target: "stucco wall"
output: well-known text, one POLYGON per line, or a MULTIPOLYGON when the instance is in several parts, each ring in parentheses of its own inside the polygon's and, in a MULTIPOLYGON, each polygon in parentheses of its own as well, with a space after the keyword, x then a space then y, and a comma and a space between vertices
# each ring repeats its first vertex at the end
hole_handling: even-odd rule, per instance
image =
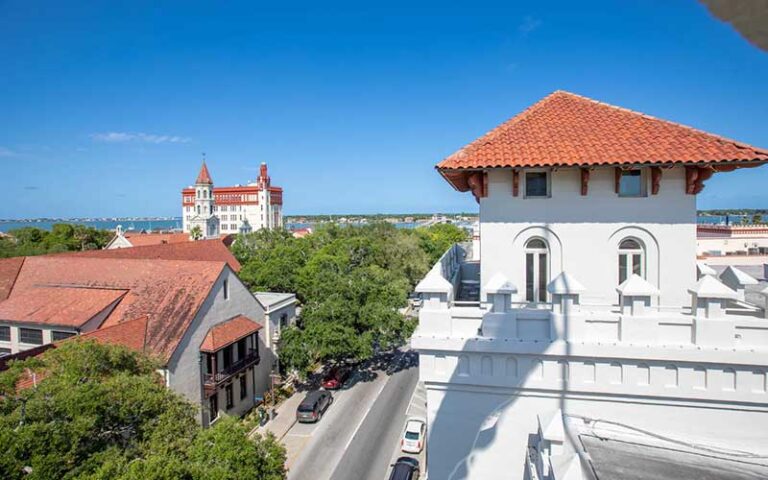
MULTIPOLYGON (((257 322, 263 322, 264 314, 262 307, 229 267, 225 267, 208 297, 202 306, 169 363, 169 386, 195 404, 200 404, 202 400, 202 392, 200 356, 200 347, 209 329, 213 326, 240 314, 244 315, 257 322), (222 288, 225 280, 229 283, 229 299, 224 299, 222 288)), ((263 329, 259 333, 259 351, 261 358, 260 363, 255 366, 256 395, 263 394, 268 385, 272 358, 271 352, 267 349, 263 329)), ((222 411, 226 404, 221 390, 220 395, 219 406, 222 411)), ((235 400, 239 399, 236 385, 235 400)), ((236 377, 233 377, 233 382, 237 383, 236 377)), ((200 417, 204 424, 207 420, 200 417)), ((207 401, 203 406, 207 410, 207 401)))
POLYGON ((550 252, 549 279, 566 270, 588 289, 581 299, 585 303, 617 303, 615 288, 618 284, 618 245, 625 237, 634 237, 644 244, 646 255, 646 278, 661 290, 659 302, 663 305, 681 306, 690 302, 686 289, 696 281, 695 265, 696 237, 696 196, 685 194, 684 169, 676 168, 664 171, 659 194, 638 198, 621 198, 614 192, 614 169, 593 169, 590 179, 588 195, 582 197, 579 169, 561 169, 551 173, 551 198, 524 198, 524 174, 520 176, 520 195, 512 196, 512 173, 507 170, 491 170, 488 175, 488 196, 481 199, 480 222, 482 249, 481 268, 481 286, 500 271, 518 287, 519 297, 523 299, 525 292, 525 244, 531 237, 540 237, 548 241, 550 252))

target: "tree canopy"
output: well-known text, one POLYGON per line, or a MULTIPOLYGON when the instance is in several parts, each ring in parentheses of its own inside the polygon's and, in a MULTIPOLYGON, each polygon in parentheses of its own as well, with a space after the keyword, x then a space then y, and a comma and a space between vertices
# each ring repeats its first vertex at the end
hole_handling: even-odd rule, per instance
POLYGON ((0 468, 0 478, 11 479, 88 478, 101 479, 243 479, 278 480, 285 478, 285 451, 273 436, 249 439, 247 428, 232 417, 223 417, 207 430, 197 424, 195 407, 166 387, 151 360, 123 347, 103 345, 89 340, 75 339, 67 341, 38 357, 12 363, 10 369, 0 374, 0 468), (39 375, 37 384, 17 391, 16 385, 30 371, 39 375))
POLYGON ((297 239, 284 230, 262 230, 238 237, 231 249, 243 266, 240 272, 240 278, 255 291, 295 292, 302 305, 301 323, 285 330, 281 338, 280 355, 282 365, 304 371, 315 362, 370 358, 376 348, 387 348, 409 336, 416 324, 399 313, 399 309, 406 306, 408 294, 450 245, 467 239, 466 231, 454 225, 439 225, 428 228, 400 229, 384 222, 364 226, 344 227, 330 224, 319 227, 313 234, 297 239))
POLYGON ((27 256, 72 251, 90 250, 103 248, 113 236, 112 232, 82 225, 64 224, 53 224, 51 231, 33 227, 25 227, 8 231, 9 237, 0 238, 0 257, 27 256))

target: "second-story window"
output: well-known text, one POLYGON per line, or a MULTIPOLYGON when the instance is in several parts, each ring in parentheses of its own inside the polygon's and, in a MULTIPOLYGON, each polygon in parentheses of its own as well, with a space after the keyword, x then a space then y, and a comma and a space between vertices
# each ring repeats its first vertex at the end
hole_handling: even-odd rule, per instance
POLYGON ((645 276, 644 259, 644 250, 642 245, 638 240, 631 238, 627 238, 622 241, 619 246, 618 264, 619 280, 619 285, 628 279, 632 274, 636 274, 644 278, 645 276))
POLYGON ((247 377, 244 375, 242 375, 239 380, 240 386, 240 398, 241 400, 247 397, 247 377))
POLYGON ((238 358, 239 360, 245 358, 247 354, 246 338, 242 338, 244 339, 240 339, 237 343, 238 354, 238 358))
POLYGON ((550 191, 549 173, 546 171, 530 171, 525 173, 525 198, 545 198, 550 196, 550 191))
POLYGON ((622 170, 620 175, 619 186, 619 196, 624 197, 642 197, 646 195, 645 181, 645 177, 642 169, 632 169, 630 170, 622 170))
POLYGON ((223 296, 225 300, 228 300, 229 298, 229 284, 228 280, 224 280, 223 283, 223 289, 222 287, 223 292, 223 296))
POLYGON ((231 409, 234 405, 233 390, 233 386, 234 385, 230 384, 225 387, 226 399, 226 407, 227 409, 231 409))
POLYGON ((223 349, 223 368, 226 369, 230 367, 232 365, 233 361, 233 345, 229 345, 223 349))
POLYGON ((546 242, 542 239, 538 238, 533 238, 526 243, 525 247, 526 267, 525 265, 526 279, 526 301, 531 302, 546 302, 549 266, 548 261, 548 250, 546 242))

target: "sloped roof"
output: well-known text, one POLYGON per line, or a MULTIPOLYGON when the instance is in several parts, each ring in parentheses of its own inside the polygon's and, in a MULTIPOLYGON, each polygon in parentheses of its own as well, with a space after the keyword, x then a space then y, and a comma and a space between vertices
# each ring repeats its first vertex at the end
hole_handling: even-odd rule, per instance
POLYGON ((547 285, 547 291, 552 294, 574 294, 586 292, 586 288, 577 280, 571 275, 566 272, 562 272, 547 285))
POLYGON ((56 287, 33 287, 14 294, 4 301, 0 302, 0 320, 55 326, 63 326, 79 328, 112 305, 126 294, 127 290, 117 289, 56 287))
POLYGON ((235 272, 239 272, 241 265, 230 251, 224 244, 222 239, 208 239, 188 242, 138 246, 130 248, 101 250, 91 250, 80 252, 64 252, 55 256, 70 256, 104 258, 160 259, 165 260, 181 260, 226 262, 235 272))
POLYGON ((207 184, 212 185, 213 183, 211 176, 208 170, 205 162, 203 162, 200 170, 196 180, 196 184, 207 184))
POLYGON ((510 282, 506 276, 499 272, 492 276, 485 286, 484 290, 488 293, 495 294, 512 294, 517 292, 517 287, 511 282, 510 282))
POLYGON ((6 258, 0 259, 0 301, 5 300, 11 292, 19 272, 24 262, 25 257, 14 257, 12 258, 6 258))
POLYGON ((262 325, 254 321, 243 315, 240 315, 220 323, 210 328, 200 347, 200 351, 212 353, 238 341, 243 338, 256 332, 262 328, 262 325))
POLYGON ((633 274, 615 289, 616 291, 623 296, 627 297, 634 296, 657 296, 661 293, 656 287, 637 274, 633 274))
POLYGON ((123 235, 135 247, 153 245, 168 244, 189 242, 192 241, 188 233, 134 233, 130 232, 123 235))
POLYGON ((28 257, 24 262, 9 299, 40 286, 59 286, 89 288, 120 289, 128 291, 104 322, 102 327, 111 327, 147 314, 146 343, 145 352, 154 355, 164 362, 168 361, 222 272, 227 267, 224 262, 185 261, 175 260, 105 258, 57 255, 53 256, 28 257))
POLYGON ((144 352, 147 344, 147 330, 150 322, 149 315, 142 315, 137 318, 92 331, 80 336, 83 338, 92 339, 102 343, 122 345, 137 351, 144 352))
POLYGON ((764 163, 768 161, 768 151, 689 127, 597 101, 565 91, 556 91, 440 162, 436 168, 446 175, 452 170, 478 169, 500 167, 547 167, 658 164, 693 164, 753 162, 764 163))
POLYGON ((709 275, 705 275, 691 288, 687 290, 689 293, 694 294, 701 298, 737 299, 737 293, 714 277, 709 275))
POLYGON ((745 272, 738 268, 733 266, 728 266, 719 276, 722 282, 728 285, 734 285, 738 284, 743 285, 755 285, 759 283, 757 279, 754 278, 745 272))

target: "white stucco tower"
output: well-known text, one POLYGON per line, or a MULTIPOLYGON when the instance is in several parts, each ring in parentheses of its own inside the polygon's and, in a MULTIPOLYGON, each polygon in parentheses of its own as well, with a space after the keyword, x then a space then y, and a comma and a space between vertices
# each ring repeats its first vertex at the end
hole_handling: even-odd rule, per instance
POLYGON ((215 203, 213 191, 213 183, 205 162, 203 162, 194 186, 195 193, 194 204, 194 212, 185 226, 185 231, 191 234, 196 225, 200 230, 202 238, 217 238, 219 235, 219 220, 214 213, 215 203))

